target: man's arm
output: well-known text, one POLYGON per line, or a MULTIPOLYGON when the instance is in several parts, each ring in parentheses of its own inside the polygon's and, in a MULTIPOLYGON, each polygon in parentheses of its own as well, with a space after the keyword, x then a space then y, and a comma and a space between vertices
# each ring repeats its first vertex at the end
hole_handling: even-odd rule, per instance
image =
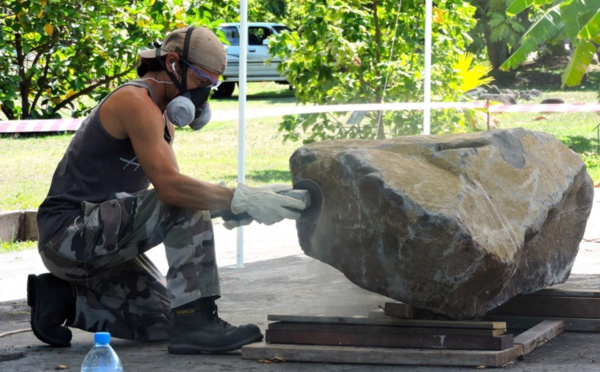
POLYGON ((118 138, 129 138, 132 143, 138 162, 156 190, 160 199, 163 203, 188 209, 205 210, 213 210, 230 209, 233 196, 234 189, 198 180, 180 173, 176 157, 171 146, 164 140, 164 120, 160 110, 148 95, 146 90, 133 87, 125 87, 114 93, 104 104, 100 112, 102 121, 109 133, 118 138))

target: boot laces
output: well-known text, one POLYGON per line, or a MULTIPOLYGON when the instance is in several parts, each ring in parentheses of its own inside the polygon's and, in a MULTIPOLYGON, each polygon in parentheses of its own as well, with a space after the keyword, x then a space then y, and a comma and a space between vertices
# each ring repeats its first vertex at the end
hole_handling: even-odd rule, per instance
POLYGON ((209 320, 214 321, 221 324, 224 328, 233 327, 228 322, 222 319, 218 316, 218 307, 216 304, 211 306, 207 309, 207 316, 209 320))

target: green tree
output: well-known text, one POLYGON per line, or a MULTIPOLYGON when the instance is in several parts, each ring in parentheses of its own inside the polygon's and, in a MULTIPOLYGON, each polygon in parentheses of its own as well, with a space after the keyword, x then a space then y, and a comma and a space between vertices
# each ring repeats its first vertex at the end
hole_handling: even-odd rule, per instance
MULTIPOLYGON (((422 1, 406 0, 399 2, 391 0, 372 0, 367 2, 355 0, 322 0, 295 3, 290 13, 299 24, 296 31, 282 34, 271 44, 271 52, 288 57, 281 67, 288 80, 295 88, 298 102, 304 104, 377 103, 394 101, 407 102, 423 102, 423 80, 424 10, 422 1)), ((359 125, 346 125, 346 116, 330 114, 286 116, 280 127, 286 139, 295 140, 302 138, 307 142, 335 138, 381 138, 386 135, 416 134, 421 132, 422 114, 416 111, 403 111, 387 112, 376 111, 368 113, 359 125)), ((450 85, 460 78, 454 66, 471 41, 468 32, 474 24, 473 14, 476 9, 462 1, 442 0, 435 3, 433 21, 432 92, 436 100, 452 101, 461 98, 461 93, 450 85)), ((432 133, 445 133, 469 129, 465 117, 451 112, 432 112, 432 133)))
POLYGON ((518 14, 531 7, 535 8, 544 5, 557 3, 548 10, 533 24, 522 38, 521 45, 501 66, 505 69, 513 69, 525 62, 529 55, 543 45, 568 38, 574 47, 571 58, 562 75, 562 86, 573 86, 578 85, 585 74, 590 63, 600 44, 600 2, 596 0, 569 0, 557 2, 552 0, 512 0, 507 11, 511 14, 518 14))
POLYGON ((138 50, 150 47, 150 41, 162 39, 167 31, 189 24, 217 26, 209 21, 214 18, 215 8, 221 12, 223 8, 212 4, 179 0, 166 1, 154 0, 133 1, 127 0, 66 1, 58 0, 4 0, 0 6, 0 74, 3 78, 0 82, 0 97, 1 111, 7 119, 58 118, 60 110, 70 109, 72 116, 77 117, 86 114, 110 89, 126 80, 134 77, 138 50))
POLYGON ((475 15, 477 23, 470 33, 473 38, 473 43, 469 46, 469 50, 476 53, 485 50, 494 71, 497 71, 510 54, 511 50, 517 47, 521 37, 530 23, 525 12, 520 17, 512 17, 507 14, 507 5, 505 0, 470 0, 469 2, 477 9, 475 15))

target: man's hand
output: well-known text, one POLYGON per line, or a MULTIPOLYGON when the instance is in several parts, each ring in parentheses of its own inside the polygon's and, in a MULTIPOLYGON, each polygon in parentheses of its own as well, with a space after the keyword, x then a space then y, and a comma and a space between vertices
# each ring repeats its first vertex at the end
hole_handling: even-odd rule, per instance
POLYGON ((280 221, 285 218, 292 219, 296 219, 300 218, 300 211, 304 210, 307 206, 301 201, 294 198, 278 194, 280 192, 291 190, 293 188, 288 185, 273 185, 258 187, 249 187, 242 183, 239 183, 234 194, 231 206, 231 211, 235 214, 246 212, 258 222, 266 225, 270 225, 280 221))
POLYGON ((224 221, 223 225, 229 230, 240 227, 241 226, 246 226, 250 224, 255 220, 251 218, 244 218, 246 219, 236 220, 228 220, 224 221))

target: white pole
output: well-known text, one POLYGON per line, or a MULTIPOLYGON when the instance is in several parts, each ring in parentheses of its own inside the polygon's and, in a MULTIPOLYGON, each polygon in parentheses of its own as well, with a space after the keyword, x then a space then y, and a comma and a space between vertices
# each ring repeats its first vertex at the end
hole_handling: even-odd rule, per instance
POLYGON ((432 0, 426 0, 425 27, 425 38, 424 55, 425 59, 424 70, 424 96, 423 127, 423 134, 430 135, 430 125, 431 103, 431 64, 432 34, 432 0))
MULTIPOLYGON (((238 182, 245 182, 245 143, 246 121, 246 89, 247 67, 248 34, 247 19, 247 0, 240 0, 240 31, 239 76, 238 86, 239 96, 239 119, 238 142, 238 182)), ((237 227, 237 251, 236 268, 244 268, 244 234, 243 227, 237 227)))

